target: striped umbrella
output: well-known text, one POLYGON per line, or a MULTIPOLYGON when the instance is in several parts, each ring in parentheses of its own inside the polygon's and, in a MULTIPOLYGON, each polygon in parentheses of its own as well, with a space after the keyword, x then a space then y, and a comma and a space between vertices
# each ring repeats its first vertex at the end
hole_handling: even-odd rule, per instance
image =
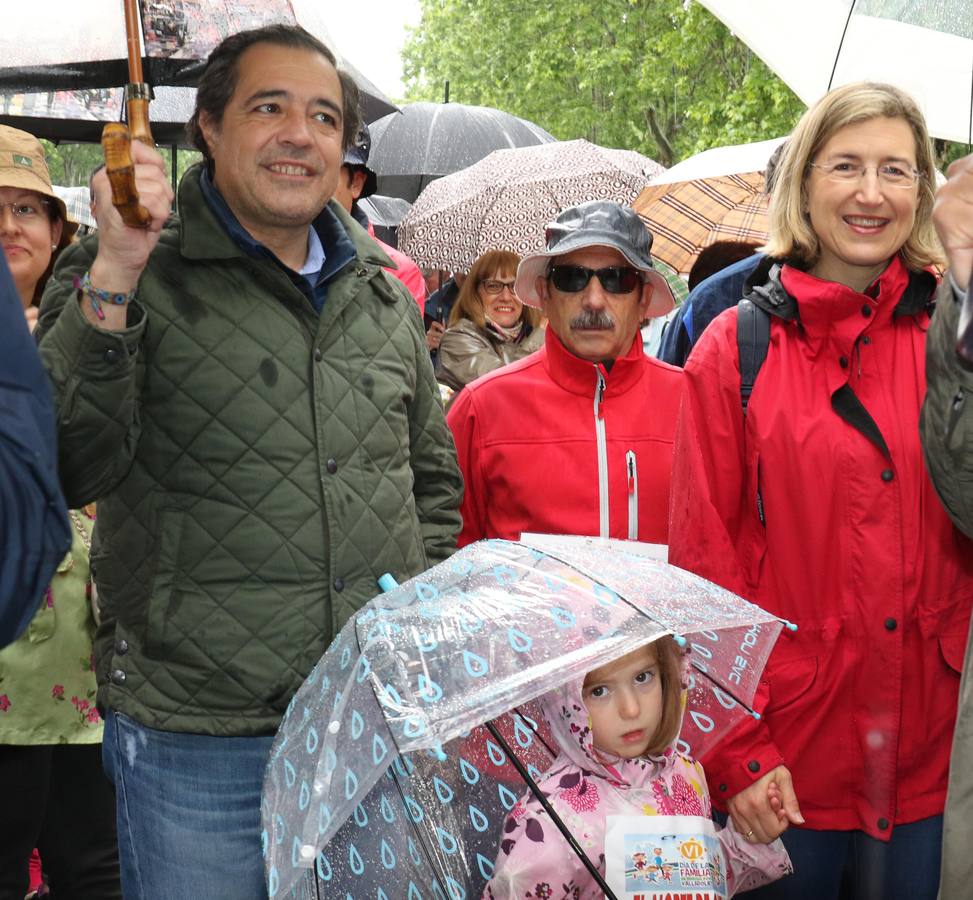
POLYGON ((700 250, 716 241, 729 240, 763 244, 768 236, 768 209, 763 172, 750 172, 647 186, 632 204, 654 236, 652 254, 682 274, 687 274, 700 250))

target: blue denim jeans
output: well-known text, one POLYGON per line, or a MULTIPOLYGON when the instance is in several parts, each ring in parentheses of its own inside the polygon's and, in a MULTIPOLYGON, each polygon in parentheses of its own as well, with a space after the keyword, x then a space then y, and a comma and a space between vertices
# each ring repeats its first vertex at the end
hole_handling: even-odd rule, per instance
POLYGON ((879 841, 860 831, 817 831, 790 827, 782 837, 796 872, 768 886, 740 895, 748 900, 911 900, 936 900, 938 890, 943 817, 936 816, 921 821, 895 827, 888 842, 879 841))
POLYGON ((123 893, 126 900, 267 900, 261 843, 260 798, 265 768, 274 737, 219 737, 154 730, 122 715, 108 712, 103 741, 103 766, 116 787, 118 840, 123 893))

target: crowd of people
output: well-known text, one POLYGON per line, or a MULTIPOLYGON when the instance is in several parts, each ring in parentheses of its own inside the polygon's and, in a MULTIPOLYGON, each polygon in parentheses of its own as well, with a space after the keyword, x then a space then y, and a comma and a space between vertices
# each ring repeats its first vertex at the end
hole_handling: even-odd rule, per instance
POLYGON ((769 242, 701 258, 691 296, 670 323, 659 360, 643 352, 642 326, 675 310, 674 294, 652 260, 653 236, 630 207, 601 200, 564 209, 544 230, 544 250, 522 258, 497 249, 434 287, 404 255, 375 240, 358 202, 376 189, 355 86, 322 43, 298 27, 275 25, 231 35, 209 55, 189 131, 203 158, 180 182, 178 219, 164 161, 153 148, 132 144, 136 183, 150 226, 136 230, 121 222, 103 169, 90 180, 98 232, 81 240, 52 188, 40 142, 0 125, 0 760, 0 899, 52 892, 54 898, 267 898, 259 799, 274 733, 293 695, 344 624, 374 596, 383 573, 405 582, 474 540, 547 532, 667 544, 670 560, 793 622, 766 663, 756 710, 700 762, 678 751, 686 655, 665 637, 541 698, 559 756, 540 784, 549 804, 527 796, 509 816, 484 898, 603 897, 606 817, 626 813, 716 816, 726 895, 831 900, 969 897, 973 800, 969 623, 973 599, 973 378, 953 349, 973 266, 973 156, 954 163, 938 193, 930 139, 915 101, 889 84, 858 83, 835 89, 807 110, 772 164, 769 242), (584 832, 587 860, 570 851, 550 824, 553 809, 584 832), (590 804, 577 807, 578 781, 589 785, 590 804))

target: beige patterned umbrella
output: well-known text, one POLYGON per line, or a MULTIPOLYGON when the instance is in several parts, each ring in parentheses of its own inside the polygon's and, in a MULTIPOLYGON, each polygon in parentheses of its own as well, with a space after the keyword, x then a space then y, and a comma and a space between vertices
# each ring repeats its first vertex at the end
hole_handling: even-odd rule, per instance
POLYGON ((489 250, 509 250, 522 256, 544 249, 544 226, 566 208, 590 200, 605 199, 630 204, 653 176, 664 171, 659 164, 633 151, 602 148, 583 140, 577 140, 495 151, 473 165, 432 182, 423 191, 399 227, 399 247, 421 267, 467 272, 478 257, 489 250))
POLYGON ((654 235, 652 253, 680 273, 687 274, 700 250, 716 241, 731 240, 761 244, 766 241, 768 232, 768 209, 763 172, 752 172, 648 186, 632 205, 654 235))

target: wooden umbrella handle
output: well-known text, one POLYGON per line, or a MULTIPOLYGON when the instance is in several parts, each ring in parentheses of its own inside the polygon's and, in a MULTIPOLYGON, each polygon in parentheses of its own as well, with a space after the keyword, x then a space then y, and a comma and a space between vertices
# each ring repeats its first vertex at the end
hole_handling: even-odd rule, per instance
POLYGON ((153 146, 148 116, 149 95, 147 85, 129 85, 127 104, 129 126, 119 123, 106 123, 102 135, 102 144, 107 173, 112 189, 112 201, 127 226, 137 228, 148 228, 152 217, 145 208, 141 206, 135 183, 134 165, 131 157, 130 146, 131 139, 139 140, 149 146, 153 146), (145 88, 143 92, 130 92, 131 88, 145 88))

